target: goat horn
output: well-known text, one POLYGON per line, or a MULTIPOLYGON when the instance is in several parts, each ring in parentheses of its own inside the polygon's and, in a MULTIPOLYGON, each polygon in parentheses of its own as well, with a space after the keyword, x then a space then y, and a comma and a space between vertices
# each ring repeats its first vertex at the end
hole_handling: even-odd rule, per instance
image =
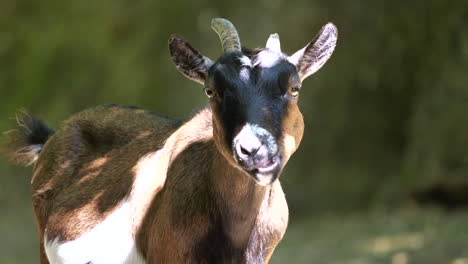
POLYGON ((281 53, 280 40, 279 35, 276 33, 272 34, 271 34, 266 44, 266 48, 278 53, 281 53))
POLYGON ((224 52, 229 51, 241 51, 241 46, 239 37, 237 31, 234 26, 231 22, 225 19, 221 18, 213 18, 211 25, 212 29, 217 33, 221 41, 224 52))

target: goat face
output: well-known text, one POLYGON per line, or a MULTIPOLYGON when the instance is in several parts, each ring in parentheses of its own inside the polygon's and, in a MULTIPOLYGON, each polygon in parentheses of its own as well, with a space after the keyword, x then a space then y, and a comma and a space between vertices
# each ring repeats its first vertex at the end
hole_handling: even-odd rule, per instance
MULTIPOLYGON (((314 40, 301 50, 289 57, 282 53, 279 46, 279 38, 277 34, 271 35, 265 49, 257 51, 240 50, 240 48, 230 48, 224 43, 230 36, 220 36, 225 52, 215 63, 203 56, 186 42, 177 36, 171 37, 169 45, 172 58, 179 70, 187 77, 203 84, 213 113, 213 135, 216 146, 222 155, 233 165, 244 171, 259 184, 264 185, 270 184, 277 179, 290 156, 298 147, 303 134, 303 120, 297 104, 302 81, 308 76, 318 70, 330 57, 336 44, 337 30, 333 24, 326 24, 314 40)), ((233 47, 240 47, 240 42, 236 42, 233 47)))

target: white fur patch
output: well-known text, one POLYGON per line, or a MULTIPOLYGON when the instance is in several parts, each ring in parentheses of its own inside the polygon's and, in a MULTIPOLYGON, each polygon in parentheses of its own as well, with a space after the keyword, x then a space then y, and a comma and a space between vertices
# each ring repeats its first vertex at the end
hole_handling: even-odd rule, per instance
POLYGON ((51 263, 82 264, 90 262, 94 264, 109 263, 122 263, 131 264, 145 263, 144 259, 137 250, 135 242, 131 234, 132 223, 129 216, 130 210, 130 204, 125 202, 102 222, 89 231, 84 234, 77 239, 63 243, 60 243, 57 238, 52 241, 47 240, 47 230, 44 238, 46 255, 51 263))
POLYGON ((262 186, 266 186, 270 184, 272 181, 272 179, 273 175, 271 174, 265 174, 263 175, 258 178, 257 179, 257 183, 262 186))
POLYGON ((51 263, 70 263, 83 264, 89 262, 94 264, 109 263, 115 263, 134 264, 145 263, 145 261, 136 248, 135 237, 136 230, 140 225, 143 217, 157 189, 162 188, 166 178, 167 161, 161 159, 162 149, 142 157, 137 163, 134 169, 136 177, 132 190, 131 196, 100 223, 90 230, 74 240, 60 243, 58 237, 52 241, 47 240, 47 230, 44 239, 46 255, 51 263))
POLYGON ((275 148, 271 150, 276 153, 277 149, 277 146, 274 138, 272 134, 267 130, 255 124, 246 123, 241 130, 234 139, 234 142, 242 142, 242 147, 248 151, 259 148, 262 144, 260 137, 267 141, 268 146, 275 146, 275 148))
POLYGON ((296 141, 293 135, 286 134, 283 141, 285 153, 287 157, 291 156, 294 152, 296 148, 296 141))
POLYGON ((250 69, 246 68, 242 68, 239 73, 240 79, 244 81, 245 82, 247 82, 250 78, 250 69))
POLYGON ((239 59, 241 63, 241 69, 239 73, 240 77, 240 79, 246 82, 250 79, 250 72, 252 65, 252 63, 250 59, 246 56, 241 56, 239 59))
MULTIPOLYGON (((262 144, 262 143, 257 135, 258 135, 258 130, 263 129, 255 125, 254 125, 247 123, 241 130, 236 137, 235 136, 234 142, 242 142, 242 147, 251 153, 254 149, 258 149, 262 144)), ((269 132, 265 130, 267 134, 269 132)))
POLYGON ((238 59, 240 59, 241 65, 241 66, 252 67, 252 63, 250 59, 246 56, 242 56, 238 59))
POLYGON ((255 60, 254 66, 259 66, 263 68, 270 68, 276 65, 281 60, 287 58, 281 53, 280 53, 267 49, 258 53, 258 54, 255 60))
POLYGON ((131 211, 133 228, 133 233, 137 233, 135 229, 139 227, 146 212, 156 192, 164 186, 167 175, 168 161, 164 158, 162 158, 163 150, 158 150, 158 151, 151 153, 140 158, 134 168, 134 170, 136 177, 133 186, 130 200, 131 202, 131 211))
POLYGON ((140 226, 147 209, 158 190, 163 187, 166 179, 168 166, 171 161, 171 157, 175 157, 191 143, 211 139, 212 135, 212 130, 202 130, 194 132, 205 119, 204 114, 209 110, 203 110, 172 134, 167 140, 162 149, 144 156, 138 161, 134 168, 136 178, 129 198, 118 207, 100 223, 73 241, 60 242, 58 237, 50 241, 47 237, 47 229, 45 230, 44 241, 45 252, 50 263, 84 264, 89 262, 93 264, 121 263, 128 264, 143 264, 145 260, 136 247, 135 232, 140 226), (178 140, 184 136, 184 141, 178 140))

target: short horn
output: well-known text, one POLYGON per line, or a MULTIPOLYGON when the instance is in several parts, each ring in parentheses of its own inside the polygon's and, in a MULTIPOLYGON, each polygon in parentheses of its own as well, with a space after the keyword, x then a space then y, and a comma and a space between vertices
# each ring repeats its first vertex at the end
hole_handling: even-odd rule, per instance
POLYGON ((240 40, 237 31, 234 26, 231 22, 225 19, 221 18, 213 18, 211 25, 212 29, 217 33, 220 39, 224 52, 229 51, 240 51, 241 47, 240 40))
POLYGON ((280 39, 278 34, 276 33, 272 34, 271 34, 266 44, 266 48, 278 53, 281 53, 280 39))

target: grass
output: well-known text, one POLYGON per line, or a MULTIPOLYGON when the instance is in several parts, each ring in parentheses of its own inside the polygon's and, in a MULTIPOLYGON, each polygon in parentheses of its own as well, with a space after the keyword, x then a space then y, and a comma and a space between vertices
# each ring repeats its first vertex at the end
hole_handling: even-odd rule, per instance
MULTIPOLYGON (((380 211, 366 212, 361 212, 349 215, 330 213, 299 218, 292 214, 286 236, 278 247, 270 263, 275 264, 285 263, 344 264, 410 264, 414 263, 429 264, 468 264, 468 212, 454 212, 450 213, 435 209, 425 209, 414 208, 387 212, 380 211)), ((0 222, 2 234, 4 238, 0 250, 0 263, 10 264, 21 263, 37 263, 37 237, 32 216, 25 207, 24 212, 19 209, 13 209, 2 217, 0 222), (20 221, 14 219, 14 213, 23 214, 20 221)))
POLYGON ((320 215, 300 219, 295 222, 293 217, 283 242, 277 248, 271 263, 311 263, 350 264, 377 264, 381 263, 402 264, 417 263, 432 264, 468 264, 468 230, 467 226, 468 212, 460 212, 450 213, 434 209, 418 209, 413 208, 389 212, 375 212, 359 213, 346 216, 334 214, 320 215))

